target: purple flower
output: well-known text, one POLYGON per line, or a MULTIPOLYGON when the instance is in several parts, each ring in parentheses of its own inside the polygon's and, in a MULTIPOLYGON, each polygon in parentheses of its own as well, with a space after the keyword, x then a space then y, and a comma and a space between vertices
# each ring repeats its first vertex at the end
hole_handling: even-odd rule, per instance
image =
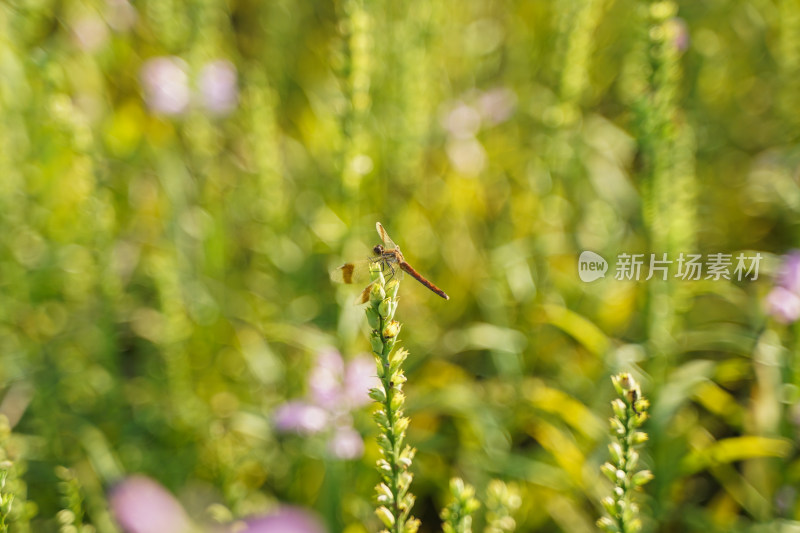
POLYGON ((776 285, 766 297, 766 311, 781 323, 788 324, 797 321, 800 317, 800 251, 794 250, 784 256, 783 262, 776 277, 776 285))
POLYGON ((341 356, 336 350, 331 349, 327 349, 322 351, 318 354, 316 364, 310 373, 309 378, 309 384, 311 391, 311 396, 316 404, 322 406, 327 406, 340 401, 342 394, 342 382, 345 369, 344 362, 341 356))
POLYGON ((784 256, 783 263, 777 277, 777 284, 794 293, 800 294, 800 250, 793 250, 784 256))
POLYGON ((345 425, 336 429, 328 444, 329 449, 334 456, 343 459, 355 459, 363 455, 364 449, 364 443, 360 434, 350 426, 345 425))
POLYGON ((795 293, 781 286, 776 286, 768 295, 766 299, 767 312, 780 322, 786 324, 794 322, 800 317, 800 297, 795 293))
POLYGON ((307 511, 297 507, 283 506, 273 513, 262 517, 257 517, 246 520, 244 529, 236 529, 237 533, 326 533, 326 530, 320 521, 313 515, 307 511))
POLYGON ((329 413, 320 407, 301 401, 291 401, 278 408, 275 417, 275 423, 277 428, 282 431, 291 431, 304 434, 312 434, 317 433, 323 430, 328 426, 329 420, 329 413))
MULTIPOLYGON (((219 529, 199 528, 192 524, 180 503, 163 487, 155 481, 142 475, 133 475, 113 487, 109 494, 110 509, 124 533, 187 533, 199 531, 222 531, 219 529)), ((224 530, 233 533, 327 533, 326 529, 315 515, 299 507, 282 505, 272 513, 238 522, 232 528, 224 530)))
POLYGON ((199 78, 199 87, 202 103, 207 110, 215 114, 222 115, 230 113, 236 106, 238 100, 237 73, 235 66, 228 60, 217 60, 206 64, 202 69, 199 78))
POLYGON ((370 356, 364 355, 359 355, 349 362, 345 370, 345 375, 343 385, 343 393, 347 402, 351 408, 357 408, 369 404, 371 400, 367 392, 372 388, 378 387, 380 383, 376 376, 376 368, 375 363, 370 356))
POLYGON ((329 430, 328 448, 334 456, 344 459, 353 459, 361 456, 365 448, 361 436, 352 426, 351 411, 370 402, 368 390, 379 385, 374 363, 369 356, 362 355, 345 364, 339 352, 333 349, 325 349, 318 354, 316 364, 309 374, 309 400, 295 400, 285 403, 276 410, 275 423, 278 430, 294 432, 307 435, 329 430))
POLYGON ((309 375, 309 386, 313 403, 331 411, 346 412, 370 403, 368 393, 369 389, 379 385, 376 375, 375 363, 369 356, 361 354, 345 365, 338 351, 331 349, 321 351, 318 355, 316 364, 309 375))
POLYGON ((155 114, 177 115, 183 112, 188 106, 190 99, 188 68, 183 60, 174 56, 169 57, 156 57, 145 62, 141 68, 140 77, 146 103, 155 114))
POLYGON ((689 28, 685 20, 679 17, 675 17, 671 19, 673 43, 679 52, 684 52, 689 48, 690 40, 689 28))
POLYGON ((167 532, 180 533, 190 531, 192 526, 186 512, 174 496, 158 483, 147 477, 139 475, 133 475, 112 488, 109 497, 110 505, 113 515, 125 533, 162 533, 167 532))

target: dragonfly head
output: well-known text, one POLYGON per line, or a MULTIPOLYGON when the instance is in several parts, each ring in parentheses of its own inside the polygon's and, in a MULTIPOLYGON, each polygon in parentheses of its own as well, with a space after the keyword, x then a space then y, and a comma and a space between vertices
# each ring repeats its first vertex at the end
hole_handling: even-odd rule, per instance
POLYGON ((373 249, 374 254, 377 256, 379 256, 383 254, 384 250, 383 246, 379 244, 380 245, 376 245, 373 249))

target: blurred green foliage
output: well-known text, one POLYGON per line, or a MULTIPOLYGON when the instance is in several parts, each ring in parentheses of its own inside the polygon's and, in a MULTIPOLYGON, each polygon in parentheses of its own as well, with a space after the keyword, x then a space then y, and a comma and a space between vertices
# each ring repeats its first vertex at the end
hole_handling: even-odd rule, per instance
POLYGON ((127 473, 144 472, 176 492, 195 518, 219 502, 241 517, 285 501, 315 508, 334 532, 375 531, 371 498, 378 452, 368 411, 354 420, 368 443, 363 460, 334 461, 319 440, 278 435, 270 420, 276 406, 303 393, 317 351, 333 345, 348 357, 368 349, 361 310, 351 305, 356 292, 331 286, 327 272, 345 259, 365 259, 376 240, 373 225, 379 219, 403 248, 407 259, 452 296, 448 303, 407 279, 398 313, 407 350, 409 440, 418 450, 413 489, 423 531, 434 531, 451 476, 462 476, 482 494, 493 476, 515 481, 520 491, 519 531, 592 531, 609 487, 598 470, 605 460, 610 374, 630 370, 653 402, 642 462, 656 474, 641 505, 645 531, 786 531, 798 529, 800 472, 796 443, 800 418, 798 329, 780 327, 764 318, 762 302, 777 255, 798 244, 800 189, 797 184, 800 81, 800 7, 796 0, 713 2, 407 0, 347 0, 300 2, 285 0, 8 0, 0 4, 0 329, 2 402, 0 408, 14 429, 7 451, 27 485, 17 488, 17 500, 36 502, 33 531, 56 531, 61 504, 54 467, 65 465, 83 494, 84 517, 101 532, 114 531, 103 491, 127 473), (761 251, 767 257, 757 281, 623 282, 607 277, 588 285, 577 279, 576 256, 588 248, 608 258, 624 253, 761 251), (235 66, 237 92, 233 110, 215 110, 202 86, 204 66, 223 59, 235 66), (148 95, 147 61, 174 55, 162 92, 148 95), (165 114, 153 100, 160 94, 180 110, 165 114))

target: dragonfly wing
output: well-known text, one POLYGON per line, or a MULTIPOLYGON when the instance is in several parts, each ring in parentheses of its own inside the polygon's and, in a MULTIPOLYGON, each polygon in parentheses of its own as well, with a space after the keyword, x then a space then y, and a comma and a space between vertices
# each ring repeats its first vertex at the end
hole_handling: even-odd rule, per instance
POLYGON ((367 303, 369 300, 372 286, 376 283, 374 282, 366 286, 364 289, 355 300, 354 303, 356 305, 361 305, 367 303))
POLYGON ((364 260, 344 264, 331 271, 330 274, 331 280, 338 283, 351 284, 358 284, 369 281, 369 261, 364 260))
POLYGON ((383 227, 380 222, 376 222, 376 228, 379 235, 384 244, 387 249, 397 249, 398 247, 391 238, 383 227))

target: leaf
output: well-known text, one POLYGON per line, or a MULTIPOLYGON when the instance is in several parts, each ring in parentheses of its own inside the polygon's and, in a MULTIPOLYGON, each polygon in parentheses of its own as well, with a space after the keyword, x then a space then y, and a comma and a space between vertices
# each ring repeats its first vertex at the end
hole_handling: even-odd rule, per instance
POLYGON ((694 451, 685 458, 682 464, 682 471, 686 474, 693 474, 703 470, 713 465, 729 463, 742 460, 764 457, 787 457, 791 452, 793 446, 790 440, 757 436, 744 436, 725 439, 718 441, 704 449, 694 451))
POLYGON ((564 307, 553 305, 543 305, 542 308, 545 314, 545 321, 560 329, 572 337, 589 351, 597 357, 602 358, 610 348, 610 342, 607 336, 592 322, 580 315, 564 307))
POLYGON ((557 415, 568 424, 588 437, 593 438, 598 438, 606 432, 606 422, 596 415, 582 403, 564 392, 547 386, 539 380, 529 380, 524 385, 524 397, 534 408, 557 415))
POLYGON ((650 413, 653 424, 662 427, 668 424, 675 412, 679 409, 681 405, 689 399, 698 384, 705 382, 713 375, 716 362, 704 360, 695 360, 682 365, 671 374, 668 381, 662 389, 650 413))

